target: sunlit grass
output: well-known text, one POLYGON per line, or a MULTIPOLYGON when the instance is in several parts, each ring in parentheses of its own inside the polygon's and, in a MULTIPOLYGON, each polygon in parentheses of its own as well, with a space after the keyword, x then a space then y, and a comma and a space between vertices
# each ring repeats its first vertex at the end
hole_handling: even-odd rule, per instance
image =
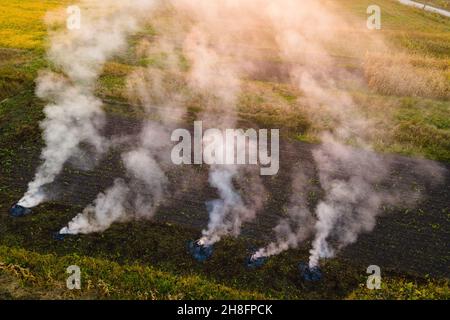
POLYGON ((0 10, 0 47, 27 49, 43 49, 47 30, 44 21, 45 14, 48 10, 57 8, 67 1, 59 0, 49 0, 45 1, 37 0, 0 0, 0 6, 3 10, 0 10))
POLYGON ((410 7, 401 4, 395 0, 339 0, 337 3, 342 6, 344 12, 351 13, 353 17, 358 17, 363 25, 368 17, 366 11, 369 5, 379 5, 381 9, 381 30, 376 32, 381 33, 394 46, 401 49, 407 49, 409 53, 416 53, 449 59, 450 57, 450 25, 449 18, 410 7))
MULTIPOLYGON (((107 299, 149 299, 153 300, 170 299, 264 299, 264 295, 247 291, 234 289, 203 279, 198 276, 188 276, 180 277, 148 266, 136 265, 123 266, 110 261, 75 255, 60 257, 51 254, 42 255, 21 249, 17 249, 0 246, 0 275, 5 274, 10 275, 22 285, 31 289, 29 295, 37 294, 34 298, 41 298, 45 296, 49 299, 74 298, 84 299, 88 298, 107 299), (82 272, 82 290, 69 291, 66 287, 66 281, 67 275, 66 268, 71 265, 79 266, 82 272)), ((22 290, 6 290, 11 279, 2 277, 0 281, 0 286, 5 287, 0 292, 0 296, 8 294, 10 298, 22 298, 16 295, 22 290)))
POLYGON ((450 2, 447 0, 420 0, 422 3, 431 5, 437 7, 437 8, 450 9, 450 2))
MULTIPOLYGON (((179 276, 147 266, 133 264, 129 265, 123 265, 103 259, 93 258, 74 254, 59 257, 53 254, 44 255, 22 249, 0 246, 0 298, 12 299, 16 298, 77 299, 176 299, 265 299, 269 298, 282 299, 282 294, 270 297, 263 294, 225 286, 197 276, 179 276), (76 265, 80 267, 82 279, 81 284, 81 290, 67 290, 66 285, 67 276, 66 268, 71 265, 76 265)), ((450 295, 447 281, 406 279, 399 277, 383 277, 382 290, 368 290, 363 281, 358 288, 350 289, 345 299, 448 299, 450 295)), ((303 298, 313 297, 313 293, 305 291, 303 298)))
MULTIPOLYGON (((380 33, 399 54, 394 56, 385 53, 369 52, 374 60, 363 60, 364 51, 358 56, 346 55, 348 40, 335 48, 334 54, 340 58, 339 66, 365 75, 366 84, 341 89, 352 97, 359 111, 374 122, 373 144, 376 151, 423 157, 450 162, 450 103, 448 98, 450 81, 450 24, 448 19, 400 5, 395 0, 339 0, 344 14, 359 18, 361 24, 365 23, 367 5, 378 4, 382 7, 382 29, 380 33), (375 63, 364 66, 363 61, 375 63), (415 75, 421 75, 421 82, 415 75)), ((36 98, 33 92, 38 70, 46 67, 45 51, 47 31, 44 20, 47 11, 62 5, 63 1, 17 0, 0 0, 0 106, 0 155, 3 173, 14 167, 34 167, 16 155, 33 147, 38 153, 42 143, 39 122, 44 116, 42 110, 45 103, 36 98)), ((171 273, 179 266, 178 261, 155 269, 137 265, 120 265, 107 259, 73 256, 58 257, 35 254, 29 251, 0 247, 0 276, 7 273, 38 297, 48 290, 48 297, 59 297, 65 293, 65 265, 75 261, 87 269, 92 290, 83 292, 83 298, 101 297, 143 298, 266 298, 260 294, 240 291, 241 283, 227 283, 223 285, 195 276, 184 276, 171 273)), ((300 91, 289 84, 250 79, 243 82, 238 108, 241 123, 282 129, 282 136, 312 143, 320 143, 319 132, 333 128, 333 118, 324 112, 318 121, 311 121, 311 110, 306 108, 300 91)), ((127 77, 138 68, 152 67, 165 72, 166 66, 164 53, 137 58, 134 46, 141 36, 157 37, 157 33, 150 26, 130 40, 131 46, 129 51, 106 64, 96 86, 96 94, 103 99, 124 102, 105 106, 106 112, 125 117, 143 118, 137 109, 128 106, 127 77)), ((386 279, 388 287, 380 291, 370 291, 345 284, 349 298, 448 298, 448 284, 429 282, 423 283, 402 279, 386 279)), ((288 274, 288 263, 274 263, 265 278, 255 276, 253 282, 262 284, 251 289, 266 295, 264 279, 272 280, 274 274, 288 274)), ((302 289, 286 287, 288 282, 275 282, 274 288, 284 288, 284 295, 293 292, 290 298, 304 298, 302 289)), ((190 113, 202 111, 202 99, 192 95, 187 104, 190 113)), ((1 241, 5 245, 14 246, 16 242, 1 241)), ((235 249, 230 254, 224 261, 235 257, 235 249)), ((273 61, 273 57, 267 55, 262 58, 273 61)), ((6 207, 11 202, 5 201, 0 206, 6 207)), ((366 37, 366 33, 351 36, 366 37)), ((4 237, 15 238, 14 233, 4 237)), ((170 244, 164 243, 161 247, 167 248, 170 244)), ((272 291, 271 297, 279 297, 272 291)), ((34 225, 41 227, 42 221, 34 225)))

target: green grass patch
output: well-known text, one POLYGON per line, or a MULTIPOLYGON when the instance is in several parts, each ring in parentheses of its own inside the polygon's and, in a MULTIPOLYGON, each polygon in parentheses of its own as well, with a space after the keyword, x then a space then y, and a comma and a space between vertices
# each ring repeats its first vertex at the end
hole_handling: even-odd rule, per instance
MULTIPOLYGON (((39 294, 26 297, 38 299, 44 297, 56 299, 65 298, 128 299, 150 299, 154 300, 171 299, 265 299, 264 295, 252 292, 237 290, 203 279, 198 276, 190 276, 180 277, 156 269, 149 266, 137 265, 120 265, 110 261, 81 256, 75 254, 58 257, 52 254, 43 255, 25 250, 0 246, 0 275, 5 273, 19 280, 22 286, 34 289, 39 294), (80 266, 82 281, 82 290, 71 291, 66 288, 67 268, 72 265, 80 266), (48 293, 42 295, 43 290, 48 293)), ((0 291, 0 296, 14 298, 17 289, 5 292, 0 291)), ((4 279, 0 278, 3 290, 8 287, 5 283, 11 283, 11 278, 4 279)))

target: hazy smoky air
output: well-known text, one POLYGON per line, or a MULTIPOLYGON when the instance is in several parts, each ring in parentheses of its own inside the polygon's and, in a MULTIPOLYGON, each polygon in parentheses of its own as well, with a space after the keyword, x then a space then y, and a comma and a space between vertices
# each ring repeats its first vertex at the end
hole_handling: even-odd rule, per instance
MULTIPOLYGON (((345 69, 340 55, 355 57, 363 63, 371 52, 388 52, 392 50, 378 35, 370 36, 364 26, 339 15, 332 1, 297 0, 174 0, 82 1, 79 6, 89 8, 82 16, 82 29, 77 31, 58 31, 50 36, 49 60, 61 69, 61 75, 45 70, 38 78, 37 95, 49 102, 45 109, 46 118, 41 124, 46 145, 41 156, 43 161, 20 204, 32 208, 47 199, 42 187, 55 179, 69 158, 78 153, 81 142, 91 145, 98 155, 120 146, 127 177, 117 179, 60 232, 72 234, 104 231, 115 222, 153 217, 159 206, 166 198, 169 183, 167 162, 171 144, 170 132, 183 122, 194 95, 203 109, 195 116, 211 128, 225 129, 239 127, 239 99, 252 73, 268 64, 260 60, 283 61, 288 74, 287 81, 300 92, 299 103, 305 106, 308 119, 319 128, 322 142, 313 150, 313 160, 317 172, 310 172, 300 165, 291 168, 291 193, 286 215, 274 228, 275 240, 257 251, 256 256, 271 256, 302 245, 312 239, 309 264, 316 267, 321 259, 334 256, 339 250, 356 241, 360 233, 372 231, 385 205, 413 206, 421 196, 401 185, 378 188, 390 178, 391 161, 373 152, 372 139, 378 126, 362 113, 346 89, 352 84, 366 82, 364 75, 345 69), (129 49, 129 37, 148 24, 155 28, 155 35, 139 41, 133 49, 137 59, 163 57, 162 66, 135 67, 127 77, 127 98, 134 104, 142 107, 143 130, 133 143, 123 137, 108 140, 99 133, 105 122, 101 99, 95 97, 95 85, 105 63, 119 53, 129 49), (314 175, 317 179, 324 196, 312 208, 307 197, 314 175), (334 127, 322 127, 318 124, 329 118, 334 127)), ((227 235, 238 236, 244 224, 253 221, 265 205, 266 191, 257 170, 250 166, 210 165, 208 183, 217 193, 217 199, 205 199, 210 221, 201 234, 201 244, 212 245, 227 235)), ((428 162, 418 162, 415 172, 424 172, 423 176, 439 177, 442 169, 428 162)), ((211 134, 206 140, 215 138, 211 134)))
POLYGON ((45 145, 41 155, 43 161, 23 198, 19 202, 20 206, 33 207, 38 205, 47 198, 41 187, 52 182, 61 171, 66 161, 79 150, 80 143, 84 142, 94 146, 96 151, 100 154, 105 152, 108 147, 108 142, 98 133, 104 122, 104 117, 101 100, 94 96, 95 83, 105 63, 115 55, 127 48, 127 40, 128 36, 138 30, 138 22, 142 13, 152 8, 154 4, 154 0, 134 0, 125 2, 114 0, 106 1, 80 1, 80 6, 88 8, 83 16, 83 22, 79 30, 59 30, 50 34, 50 43, 48 53, 48 59, 57 67, 61 69, 62 74, 57 74, 51 71, 42 72, 37 81, 36 95, 49 102, 44 111, 46 118, 41 124, 45 145))
POLYGON ((164 172, 157 160, 156 154, 161 151, 160 146, 149 145, 145 142, 160 138, 164 138, 165 130, 157 124, 148 122, 141 133, 141 138, 138 145, 129 151, 122 153, 122 160, 127 173, 127 179, 117 178, 114 182, 114 186, 99 194, 93 204, 88 206, 79 214, 65 227, 60 230, 60 234, 72 234, 98 232, 103 231, 110 227, 113 222, 122 222, 134 219, 148 219, 152 218, 159 204, 163 201, 165 194, 168 181, 164 172))
MULTIPOLYGON (((143 116, 150 119, 144 121, 143 127, 135 145, 129 146, 129 141, 125 139, 126 146, 118 142, 121 147, 128 150, 122 152, 122 161, 127 174, 126 179, 117 178, 112 187, 99 194, 93 204, 89 206, 79 214, 65 227, 59 231, 63 234, 72 234, 98 232, 103 231, 110 227, 112 223, 138 219, 152 219, 159 205, 164 201, 167 192, 168 180, 164 168, 169 160, 167 156, 170 152, 171 141, 170 134, 182 118, 185 112, 183 106, 183 99, 176 90, 173 90, 171 80, 179 71, 180 61, 172 50, 166 51, 171 48, 169 40, 160 39, 160 49, 167 54, 168 72, 164 73, 151 67, 145 68, 138 68, 127 77, 127 93, 132 102, 143 107, 143 116), (160 121, 150 120, 152 115, 157 115, 160 121)), ((138 55, 146 56, 148 48, 137 47, 138 55)))

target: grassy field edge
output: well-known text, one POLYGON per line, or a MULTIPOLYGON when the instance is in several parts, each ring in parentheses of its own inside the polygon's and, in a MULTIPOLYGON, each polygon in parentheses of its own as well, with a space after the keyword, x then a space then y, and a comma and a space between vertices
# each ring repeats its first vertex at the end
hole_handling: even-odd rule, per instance
MULTIPOLYGON (((59 257, 53 254, 40 254, 23 249, 0 246, 0 299, 147 299, 158 300, 163 299, 177 300, 206 299, 225 300, 232 299, 253 300, 268 299, 273 298, 278 299, 283 297, 268 297, 262 294, 255 292, 237 290, 196 276, 176 276, 148 266, 136 265, 122 265, 106 260, 73 254, 59 257), (81 290, 67 290, 66 281, 69 275, 66 271, 70 265, 79 265, 81 272, 81 290)), ((368 299, 450 299, 448 280, 429 280, 418 282, 402 278, 390 278, 383 279, 381 290, 368 290, 363 284, 351 292, 346 298, 355 300, 368 299)))
POLYGON ((236 290, 220 284, 205 280, 197 276, 185 276, 181 277, 146 266, 138 265, 121 265, 110 261, 73 254, 60 257, 53 254, 44 255, 18 248, 0 246, 0 289, 0 298, 14 298, 75 299, 141 299, 164 300, 217 299, 262 299, 267 297, 257 293, 236 290), (68 290, 66 286, 67 278, 71 275, 65 271, 72 265, 80 266, 81 273, 81 290, 68 290), (8 290, 14 280, 18 283, 15 290, 8 290), (14 293, 19 293, 16 297, 14 293))

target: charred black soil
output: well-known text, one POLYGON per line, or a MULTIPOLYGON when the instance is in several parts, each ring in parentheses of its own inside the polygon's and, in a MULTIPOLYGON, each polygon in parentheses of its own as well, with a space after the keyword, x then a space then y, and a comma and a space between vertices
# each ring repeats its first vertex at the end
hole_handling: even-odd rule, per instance
MULTIPOLYGON (((400 156, 382 155, 392 164, 390 177, 380 187, 391 188, 396 185, 420 191, 423 196, 415 209, 397 208, 385 208, 373 232, 361 235, 358 241, 341 252, 335 260, 326 261, 323 266, 326 281, 314 287, 299 280, 297 264, 308 259, 309 241, 299 248, 271 258, 265 266, 255 271, 249 271, 245 266, 245 260, 251 249, 268 243, 274 236, 272 229, 285 214, 291 192, 290 187, 291 171, 300 166, 314 177, 316 171, 311 152, 317 145, 284 140, 281 147, 280 170, 277 176, 262 178, 267 192, 266 206, 254 222, 246 224, 239 239, 228 238, 216 245, 212 259, 204 263, 197 263, 187 253, 186 246, 188 241, 199 237, 202 228, 206 226, 208 219, 205 202, 216 197, 215 190, 208 186, 208 166, 186 166, 178 167, 167 164, 170 183, 167 200, 160 208, 152 221, 136 221, 118 224, 101 234, 70 236, 63 241, 54 240, 52 235, 62 227, 95 198, 97 194, 112 184, 114 177, 125 177, 120 158, 120 149, 115 149, 101 159, 92 158, 86 153, 83 163, 91 163, 91 168, 76 169, 76 164, 80 162, 73 158, 55 182, 48 187, 49 193, 55 196, 53 200, 36 208, 33 215, 22 218, 12 218, 7 214, 8 207, 22 195, 39 162, 40 143, 31 143, 25 138, 7 146, 16 152, 1 155, 1 162, 11 164, 3 168, 0 183, 0 244, 25 248, 34 251, 61 255, 73 253, 104 258, 125 263, 137 262, 158 266, 177 274, 200 274, 231 286, 253 288, 259 288, 265 284, 268 293, 284 293, 286 298, 300 297, 307 292, 308 297, 344 297, 351 288, 356 288, 363 282, 367 265, 380 265, 384 273, 422 279, 428 277, 449 278, 450 206, 450 165, 440 164, 447 168, 445 180, 442 184, 434 184, 417 172, 413 171, 418 162, 429 161, 400 156)), ((109 135, 135 135, 141 126, 138 122, 118 116, 110 116, 106 130, 109 135)), ((308 196, 311 206, 322 197, 317 178, 309 181, 308 196)))

